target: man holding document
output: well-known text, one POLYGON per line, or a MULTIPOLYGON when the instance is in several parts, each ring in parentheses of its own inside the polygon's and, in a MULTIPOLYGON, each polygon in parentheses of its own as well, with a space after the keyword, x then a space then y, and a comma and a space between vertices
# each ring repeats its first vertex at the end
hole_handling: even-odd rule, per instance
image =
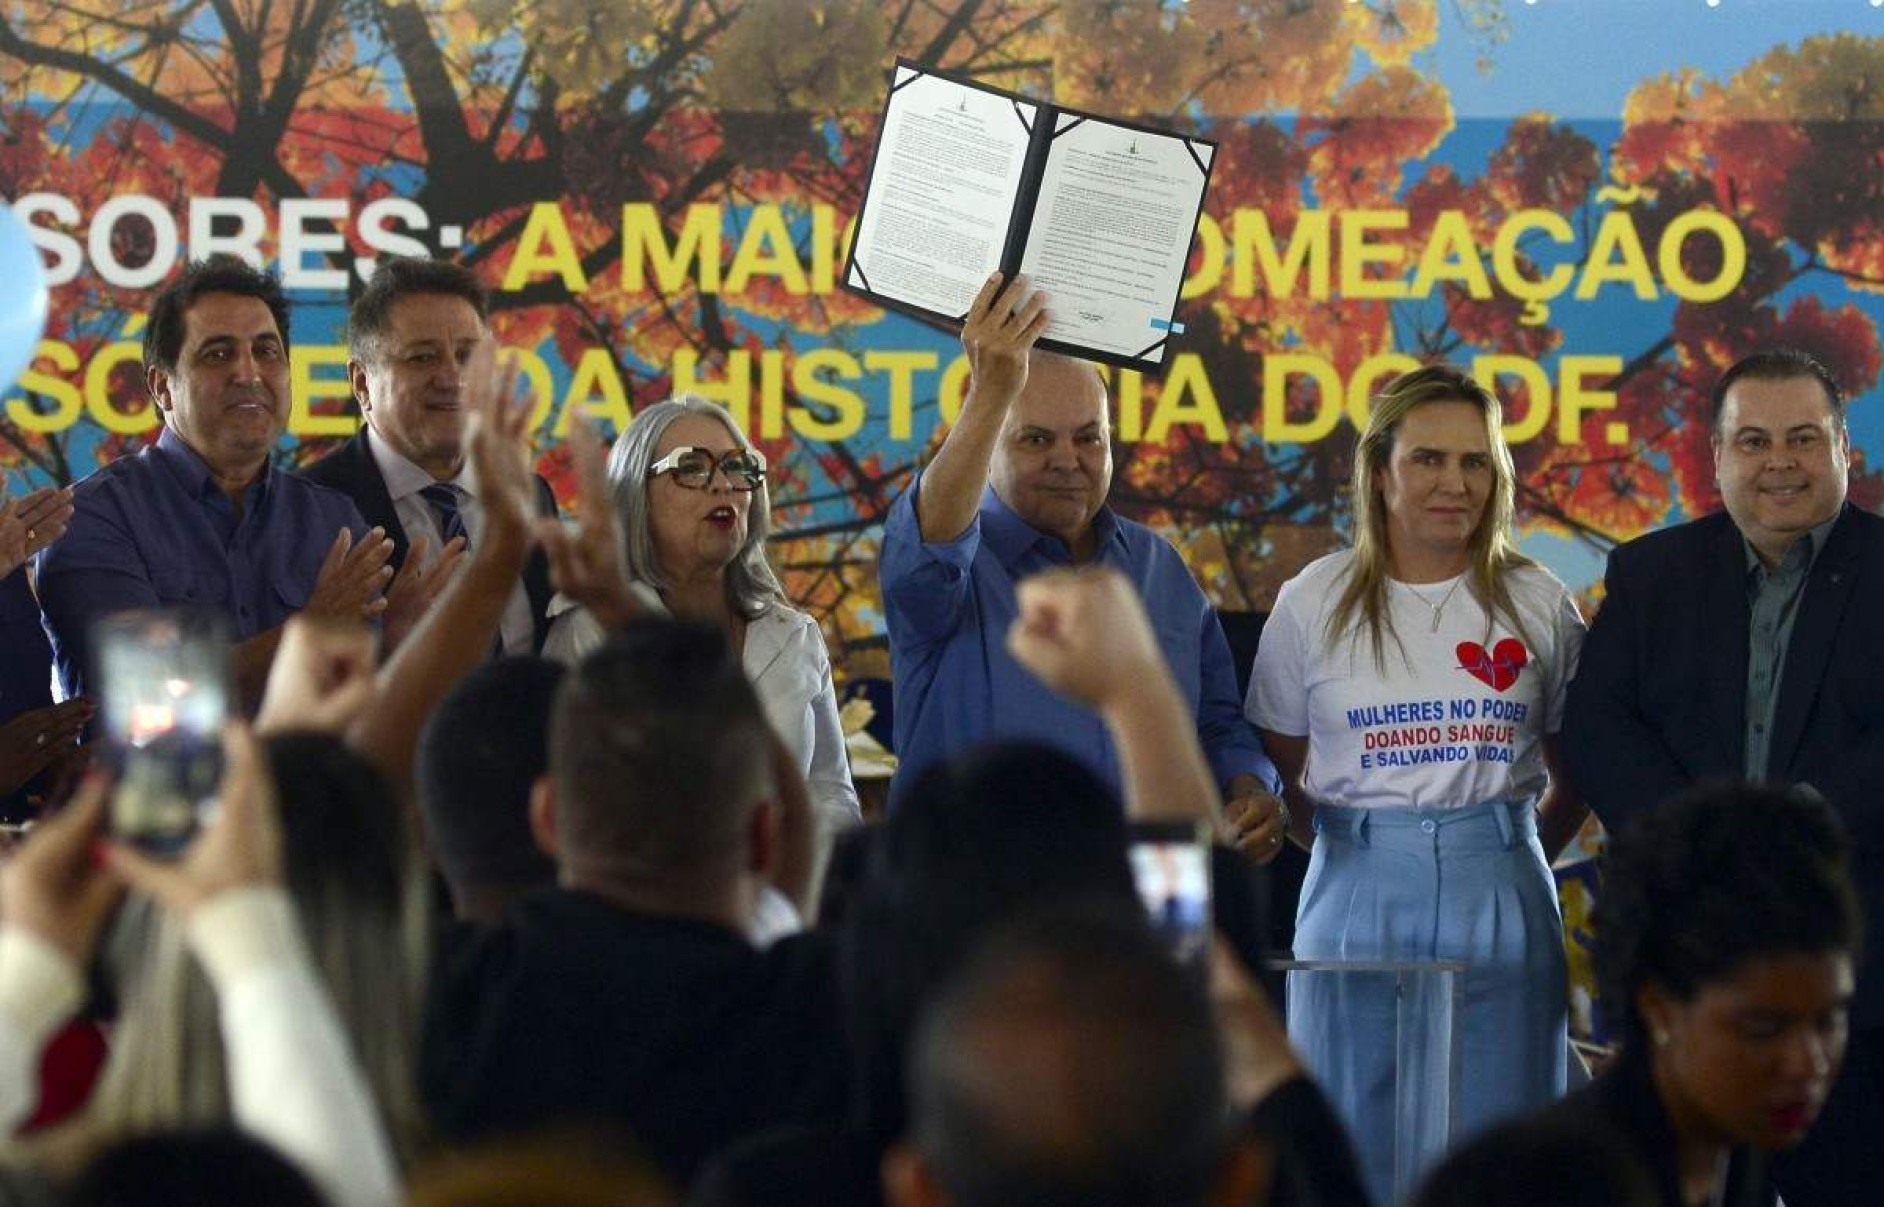
POLYGON ((1096 562, 1127 573, 1141 594, 1175 678, 1190 701, 1240 846, 1264 862, 1278 853, 1287 817, 1274 794, 1275 772, 1241 713, 1230 650, 1212 607, 1174 547, 1144 526, 1119 517, 1104 505, 1113 473, 1106 386, 1091 364, 1034 349, 1048 322, 1044 299, 1023 275, 1005 283, 997 272, 974 298, 961 334, 973 374, 960 415, 934 459, 893 507, 886 525, 880 573, 894 670, 896 747, 900 761, 891 804, 931 765, 979 741, 1002 737, 1038 740, 1067 751, 1119 788, 1118 760, 1101 718, 1058 697, 1016 663, 1005 648, 1019 580, 1051 567, 1096 562))

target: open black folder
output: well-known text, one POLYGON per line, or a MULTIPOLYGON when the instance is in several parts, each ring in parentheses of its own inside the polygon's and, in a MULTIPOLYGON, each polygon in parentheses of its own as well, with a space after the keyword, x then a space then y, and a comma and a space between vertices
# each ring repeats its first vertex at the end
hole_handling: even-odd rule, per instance
POLYGON ((1051 319, 1039 346, 1132 369, 1161 371, 1173 336, 1183 333, 1175 312, 1216 149, 1212 142, 1047 104, 898 59, 843 281, 851 292, 941 326, 958 329, 975 295, 991 272, 1026 273, 1045 295, 1051 319))

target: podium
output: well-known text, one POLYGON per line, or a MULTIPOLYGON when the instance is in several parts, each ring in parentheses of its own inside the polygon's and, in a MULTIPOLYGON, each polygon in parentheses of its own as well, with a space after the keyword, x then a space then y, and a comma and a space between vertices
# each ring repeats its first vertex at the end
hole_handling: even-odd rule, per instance
POLYGON ((1364 1025, 1392 1034, 1354 1036, 1354 1043, 1317 1051, 1318 1045, 1297 1045, 1312 1075, 1327 1091, 1354 1143, 1371 1194, 1379 1205, 1405 1202, 1426 1170, 1446 1152, 1453 1138, 1460 1066, 1455 1031, 1462 1000, 1466 962, 1454 960, 1357 960, 1284 958, 1270 961, 1270 969, 1287 973, 1290 1003, 1311 1002, 1331 1018, 1365 1021, 1364 1025), (1342 1102, 1339 1087, 1352 1084, 1360 1067, 1379 1060, 1380 1047, 1390 1043, 1392 1059, 1391 1132, 1381 1136, 1352 1117, 1353 1102, 1342 1102), (1349 1003, 1368 1003, 1365 1009, 1348 1009, 1349 1003))

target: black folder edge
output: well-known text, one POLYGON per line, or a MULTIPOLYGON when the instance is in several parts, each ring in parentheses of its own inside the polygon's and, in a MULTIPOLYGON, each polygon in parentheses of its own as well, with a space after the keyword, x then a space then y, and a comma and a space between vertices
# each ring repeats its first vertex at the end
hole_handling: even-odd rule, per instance
MULTIPOLYGON (((1030 145, 1017 198, 1024 198, 1031 187, 1036 190, 1044 171, 1047 146, 1061 129, 1056 122, 1061 115, 1077 118, 1063 129, 1070 129, 1089 118, 1116 127, 1137 130, 1165 138, 1180 137, 1205 177, 1192 225, 1191 243, 1195 242, 1218 146, 1215 140, 1174 135, 1169 129, 1058 106, 931 67, 899 55, 889 74, 890 85, 880 113, 879 132, 855 220, 858 231, 863 228, 865 206, 874 178, 877 154, 881 149, 881 134, 894 93, 922 76, 929 75, 1015 101, 1017 118, 1026 124, 1020 105, 1024 103, 1055 119, 1030 126, 1030 145), (1197 153, 1198 145, 1212 148, 1208 164, 1197 153), (899 83, 896 75, 905 67, 913 74, 899 83)), ((879 307, 958 333, 966 319, 966 314, 947 314, 877 294, 869 288, 866 274, 857 262, 854 238, 839 285, 879 307), (851 282, 853 270, 863 286, 851 282)), ((1143 358, 1168 346, 1168 333, 1135 356, 1049 338, 1039 339, 1038 348, 1159 378, 1168 366, 1163 358, 1151 362, 1143 358)), ((1011 221, 999 271, 1010 280, 1024 256, 1026 224, 1011 221)), ((1181 278, 1168 313, 1174 325, 1184 283, 1181 278)), ((1024 206, 1030 223, 1037 196, 1017 203, 1016 219, 1024 206)))

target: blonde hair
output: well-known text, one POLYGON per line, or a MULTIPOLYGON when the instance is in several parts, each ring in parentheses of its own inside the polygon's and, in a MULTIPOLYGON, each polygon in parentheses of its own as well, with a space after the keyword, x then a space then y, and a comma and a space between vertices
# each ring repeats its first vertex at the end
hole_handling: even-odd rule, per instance
MULTIPOLYGON (((416 1080, 418 1029, 429 930, 423 874, 405 829, 404 815, 378 774, 329 736, 289 734, 267 740, 268 757, 278 783, 288 889, 312 962, 343 1023, 397 1153, 409 1160, 424 1137, 416 1080)), ((218 1006, 213 989, 187 946, 184 922, 141 898, 130 899, 106 941, 105 961, 116 970, 123 1008, 99 1082, 83 1113, 8 1155, 57 1168, 73 1165, 113 1141, 145 1132, 227 1124, 232 1111, 218 1006)))
POLYGON ((1502 408, 1496 397, 1482 384, 1458 368, 1444 363, 1428 365, 1395 378, 1372 402, 1368 423, 1357 442, 1351 484, 1354 531, 1353 556, 1324 634, 1330 644, 1365 629, 1377 668, 1384 673, 1386 640, 1390 636, 1406 661, 1405 648, 1393 625, 1389 596, 1392 561, 1386 503, 1376 480, 1389 465, 1402 421, 1417 408, 1438 403, 1464 403, 1477 408, 1483 420, 1493 472, 1493 489, 1477 526, 1468 539, 1467 589, 1485 610, 1489 623, 1502 616, 1528 645, 1529 640, 1506 580, 1507 572, 1537 564, 1517 549, 1511 534, 1515 515, 1515 468, 1502 434, 1502 408))

